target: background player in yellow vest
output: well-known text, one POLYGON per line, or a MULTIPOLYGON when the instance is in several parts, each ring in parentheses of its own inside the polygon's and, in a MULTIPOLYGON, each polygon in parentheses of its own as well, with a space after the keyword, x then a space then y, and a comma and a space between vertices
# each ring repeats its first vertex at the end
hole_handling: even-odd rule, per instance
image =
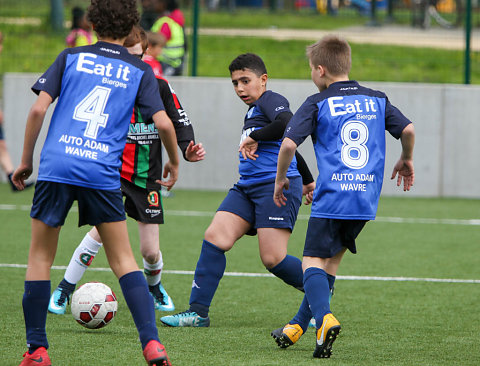
POLYGON ((166 38, 166 44, 161 54, 158 58, 162 66, 164 76, 182 75, 186 45, 184 26, 185 23, 183 14, 178 8, 177 0, 152 0, 151 4, 154 11, 160 15, 151 28, 152 32, 160 33, 166 38))

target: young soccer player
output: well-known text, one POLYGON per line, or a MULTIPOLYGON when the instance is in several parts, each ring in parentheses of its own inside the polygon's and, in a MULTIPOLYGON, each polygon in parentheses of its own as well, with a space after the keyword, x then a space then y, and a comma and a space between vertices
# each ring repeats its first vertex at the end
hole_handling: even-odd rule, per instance
POLYGON ((409 191, 414 182, 413 150, 414 144, 414 129, 412 123, 396 108, 392 106, 384 93, 361 86, 355 81, 350 81, 348 76, 351 66, 351 52, 349 44, 344 40, 335 36, 327 36, 307 48, 312 80, 321 92, 308 97, 288 124, 280 150, 273 200, 278 207, 288 205, 290 198, 284 193, 291 185, 287 171, 297 148, 310 134, 313 140, 319 174, 313 198, 311 214, 306 235, 303 262, 305 296, 295 317, 284 327, 275 330, 271 333, 279 346, 285 348, 295 343, 305 331, 313 313, 317 327, 314 357, 330 358, 332 345, 341 329, 340 324, 330 311, 329 298, 339 264, 346 250, 356 253, 355 239, 369 219, 374 221, 383 180, 385 153, 385 130, 401 141, 402 153, 393 170, 392 179, 398 174, 397 185, 403 181, 404 191, 409 191))
POLYGON ((87 15, 101 40, 94 45, 65 49, 31 89, 39 95, 28 114, 21 164, 14 173, 13 181, 20 190, 24 187, 24 181, 31 173, 34 147, 48 107, 58 97, 42 153, 31 213, 32 220, 31 229, 32 234, 26 276, 23 304, 28 351, 24 355, 22 366, 34 365, 47 366, 51 364, 47 351, 48 345, 45 327, 50 291, 50 269, 55 257, 60 229, 74 200, 79 202, 79 225, 89 224, 96 227, 103 241, 110 267, 118 278, 126 302, 131 312, 138 331, 144 357, 149 365, 170 365, 164 346, 159 341, 153 302, 145 278, 138 268, 129 243, 123 203, 120 189, 120 158, 124 147, 134 104, 138 106, 145 120, 153 119, 170 158, 166 165, 166 173, 170 174, 169 180, 160 184, 170 187, 175 183, 178 173, 178 159, 173 125, 166 114, 158 90, 158 86, 151 68, 136 57, 129 54, 122 44, 139 18, 135 0, 92 0, 87 15))
MULTIPOLYGON (((140 250, 143 257, 144 271, 150 292, 153 297, 156 310, 171 311, 175 309, 173 302, 161 283, 163 264, 162 254, 159 248, 159 224, 164 224, 160 187, 155 181, 155 177, 162 176, 162 166, 161 141, 157 133, 148 127, 143 120, 136 105, 133 114, 125 148, 122 156, 121 183, 122 194, 125 198, 125 208, 127 215, 137 220, 140 240, 140 250)), ((93 260, 102 244, 97 230, 94 226, 86 235, 75 251, 66 270, 64 277, 51 296, 48 309, 51 313, 65 314, 67 303, 77 284, 93 260)), ((175 93, 166 79, 157 77, 161 97, 167 113, 175 128, 177 138, 177 142, 183 153, 185 160, 193 162, 204 160, 205 151, 201 143, 195 145, 193 128, 175 93)), ((135 25, 132 31, 123 44, 131 54, 141 57, 147 48, 147 34, 139 27, 135 25)))
POLYGON ((161 64, 158 60, 166 43, 166 40, 163 34, 159 33, 149 32, 147 33, 148 43, 148 47, 143 58, 143 61, 149 64, 152 68, 154 72, 155 76, 160 77, 163 75, 163 70, 161 64))
POLYGON ((230 190, 218 209, 205 234, 199 259, 196 268, 190 298, 190 308, 185 312, 160 318, 163 323, 170 326, 180 326, 207 327, 211 323, 208 314, 210 305, 226 266, 225 252, 231 249, 242 236, 258 234, 259 249, 262 262, 271 273, 298 289, 303 289, 301 263, 299 259, 287 254, 287 244, 295 223, 302 196, 302 189, 307 196, 314 188, 313 178, 300 155, 289 165, 287 174, 291 181, 290 189, 286 193, 289 198, 288 206, 279 208, 274 205, 271 199, 273 193, 277 156, 280 145, 280 139, 292 114, 287 100, 279 94, 267 89, 267 70, 261 58, 257 55, 249 53, 238 56, 233 60, 229 67, 235 93, 250 107, 245 117, 239 152, 239 166, 240 180, 230 190), (304 174, 303 187, 299 169, 304 174), (297 159, 301 161, 301 167, 297 170, 297 159))

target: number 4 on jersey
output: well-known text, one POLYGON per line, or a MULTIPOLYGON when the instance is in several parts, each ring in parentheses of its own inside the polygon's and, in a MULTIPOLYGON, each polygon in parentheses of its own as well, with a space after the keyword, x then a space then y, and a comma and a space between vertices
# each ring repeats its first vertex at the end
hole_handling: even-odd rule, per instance
POLYGON ((75 107, 73 118, 80 121, 88 123, 84 133, 84 136, 94 139, 96 139, 99 127, 104 127, 106 126, 109 115, 104 113, 104 112, 109 96, 111 90, 108 88, 97 86, 75 107))

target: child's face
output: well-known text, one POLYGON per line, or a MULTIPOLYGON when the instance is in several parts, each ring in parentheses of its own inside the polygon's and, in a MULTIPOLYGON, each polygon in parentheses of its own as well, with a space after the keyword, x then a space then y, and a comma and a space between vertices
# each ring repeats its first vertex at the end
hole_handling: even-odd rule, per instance
POLYGON ((143 49, 141 43, 138 43, 131 47, 128 47, 127 50, 130 54, 137 56, 141 58, 143 54, 143 49))
POLYGON ((261 76, 257 76, 254 72, 248 69, 243 70, 236 70, 231 73, 231 78, 234 89, 237 95, 248 105, 253 103, 260 98, 260 96, 266 91, 267 74, 262 74, 261 76))
POLYGON ((146 52, 149 55, 155 58, 157 58, 162 52, 162 46, 158 45, 152 46, 153 45, 149 45, 146 52))
POLYGON ((327 88, 326 81, 324 77, 325 73, 324 69, 320 66, 314 66, 310 61, 309 63, 311 71, 311 78, 314 83, 320 91, 324 90, 327 88))

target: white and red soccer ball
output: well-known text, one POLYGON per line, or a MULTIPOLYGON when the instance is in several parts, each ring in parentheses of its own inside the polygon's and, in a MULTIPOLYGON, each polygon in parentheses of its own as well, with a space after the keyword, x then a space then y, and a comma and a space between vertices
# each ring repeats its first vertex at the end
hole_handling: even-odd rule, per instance
POLYGON ((90 329, 96 329, 101 328, 110 323, 115 316, 118 308, 118 304, 116 296, 109 286, 99 282, 88 282, 79 287, 73 294, 71 301, 71 312, 76 321, 83 326, 90 329))

